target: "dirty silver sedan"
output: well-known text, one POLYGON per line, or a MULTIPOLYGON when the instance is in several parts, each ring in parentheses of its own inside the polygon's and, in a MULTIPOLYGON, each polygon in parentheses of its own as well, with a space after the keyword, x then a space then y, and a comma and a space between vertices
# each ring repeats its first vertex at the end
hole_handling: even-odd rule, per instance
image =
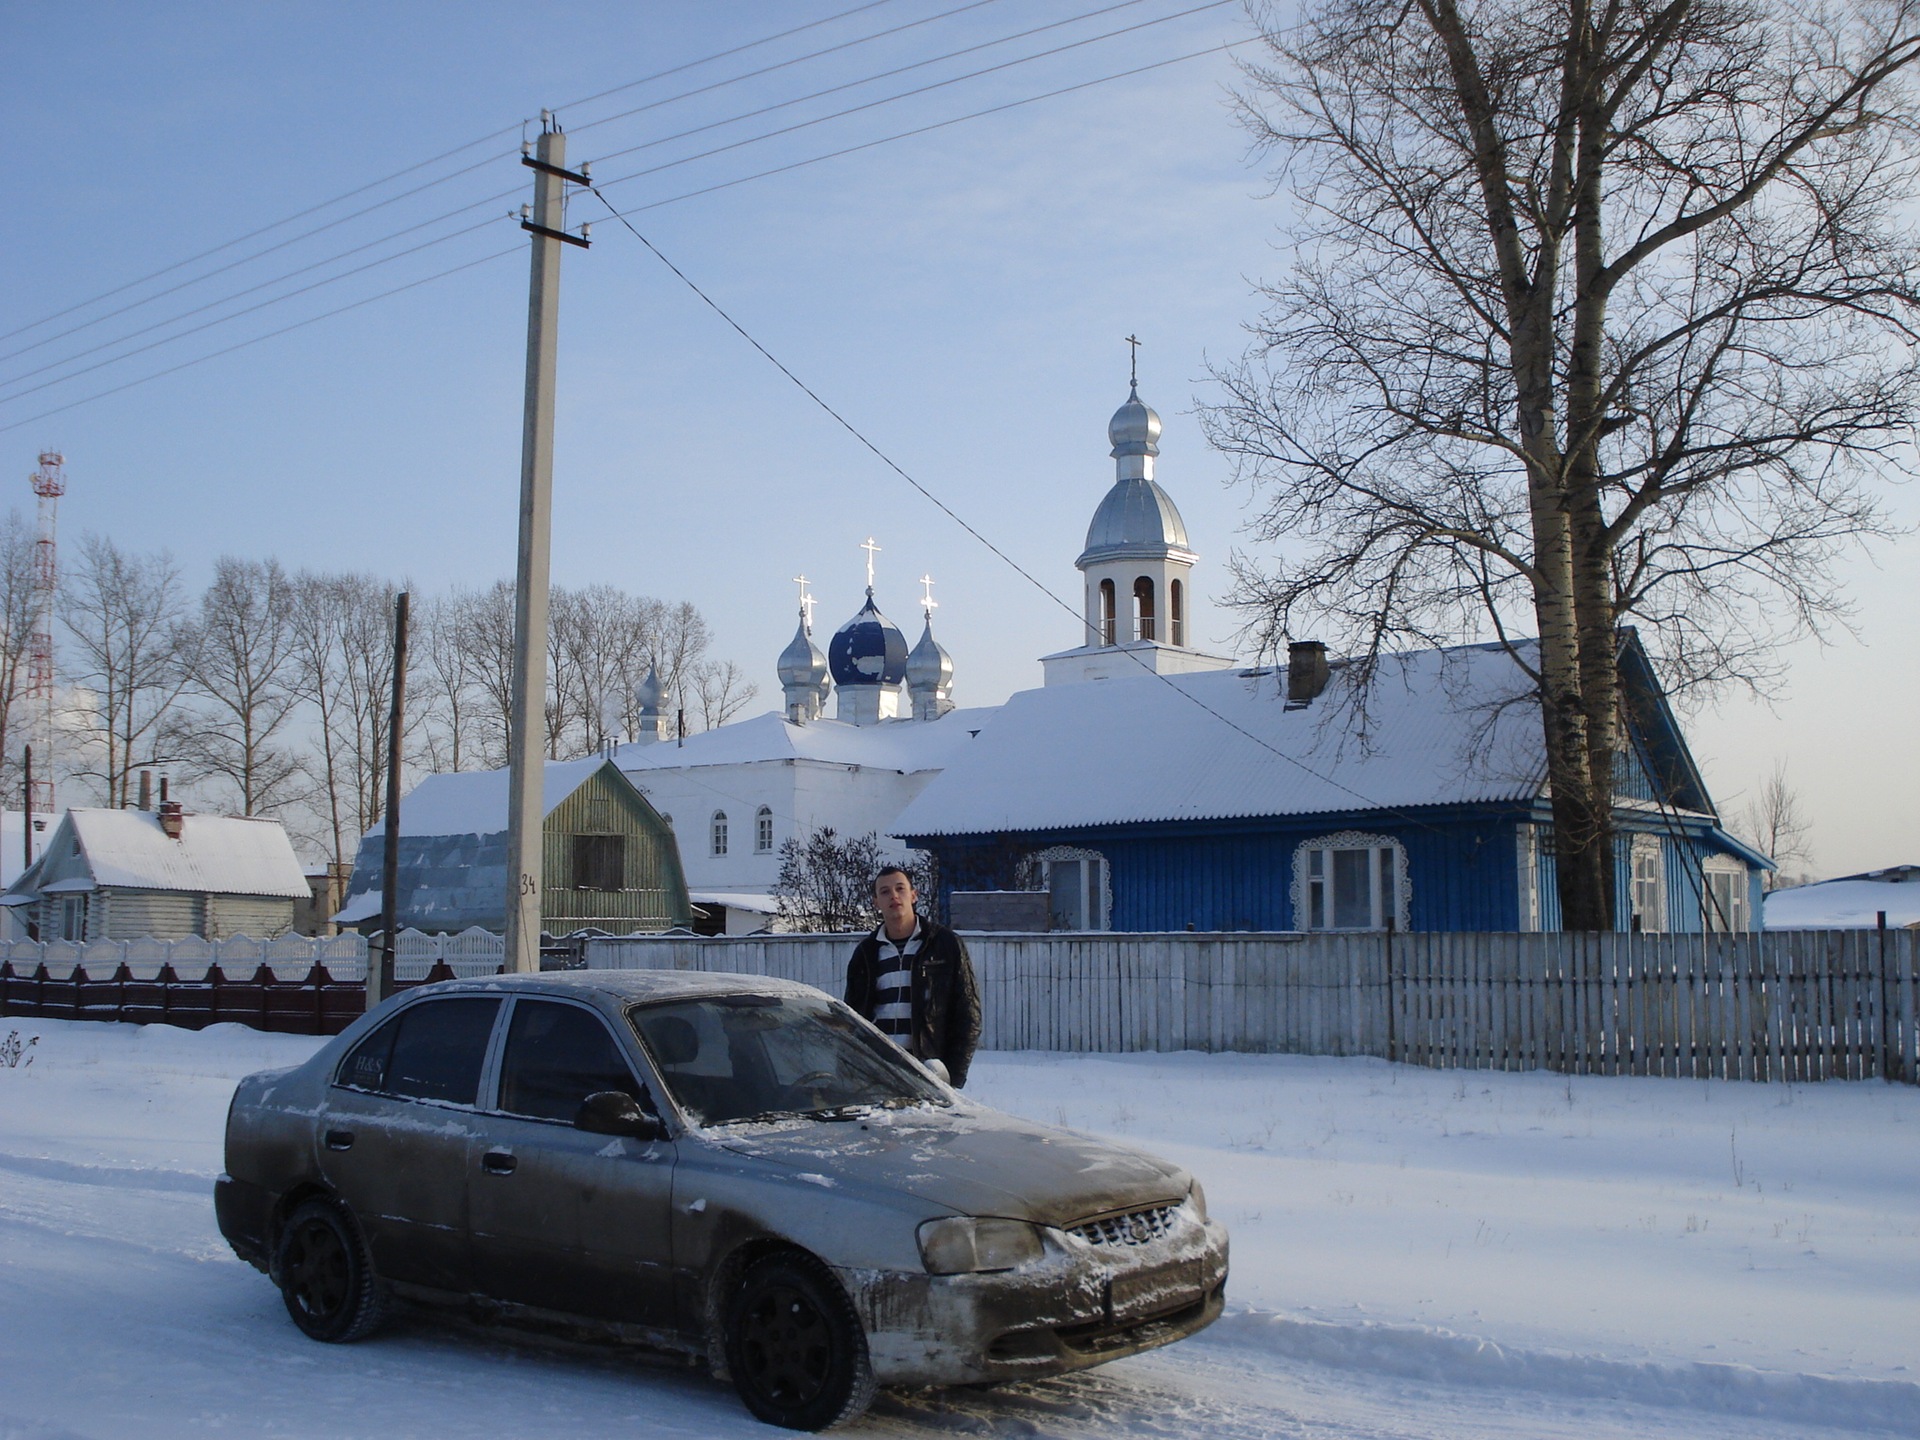
POLYGON ((1143 1153, 1009 1116, 964 1100, 837 1001, 806 986, 757 977, 649 972, 592 972, 448 982, 413 990, 356 1023, 303 1065, 242 1080, 231 1105, 215 1208, 234 1251, 273 1277, 297 1326, 319 1341, 351 1341, 371 1332, 394 1297, 677 1350, 731 1379, 751 1412, 774 1425, 818 1430, 858 1415, 878 1384, 985 1383, 1061 1373, 1163 1345, 1198 1331, 1220 1314, 1227 1268, 1227 1237, 1186 1172, 1143 1153))

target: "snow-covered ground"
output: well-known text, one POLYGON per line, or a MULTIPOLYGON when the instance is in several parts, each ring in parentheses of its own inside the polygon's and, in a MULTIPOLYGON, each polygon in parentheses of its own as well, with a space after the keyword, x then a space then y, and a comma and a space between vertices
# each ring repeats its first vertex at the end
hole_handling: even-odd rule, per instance
MULTIPOLYGON (((883 1394, 854 1436, 1261 1437, 1770 1437, 1920 1433, 1920 1090, 1872 1083, 1797 1087, 1425 1071, 1373 1061, 1280 1057, 987 1054, 970 1090, 991 1104, 1146 1146, 1191 1167, 1234 1236, 1229 1315, 1195 1341, 1068 1378, 998 1390, 883 1394)), ((0 1027, 39 1037, 28 1066, 0 1067, 0 1440, 167 1440, 194 1435, 518 1440, 624 1434, 705 1437, 763 1434, 726 1387, 685 1368, 414 1317, 355 1347, 322 1347, 297 1335, 266 1279, 233 1258, 217 1234, 209 1198, 231 1084, 249 1070, 298 1061, 318 1042, 224 1026, 204 1032, 15 1020, 0 1027)))

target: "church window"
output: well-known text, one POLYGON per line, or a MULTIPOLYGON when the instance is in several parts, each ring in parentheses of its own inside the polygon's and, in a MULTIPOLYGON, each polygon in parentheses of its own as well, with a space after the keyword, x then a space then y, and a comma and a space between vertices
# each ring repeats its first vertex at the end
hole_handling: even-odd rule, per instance
POLYGON ((1116 595, 1114 583, 1111 579, 1104 579, 1099 582, 1098 593, 1099 615, 1098 643, 1102 646, 1115 645, 1116 595))
POLYGON ((1155 602, 1153 581, 1148 577, 1143 576, 1136 579, 1133 587, 1134 639, 1151 641, 1155 639, 1155 602))
POLYGON ((773 849, 774 831, 773 814, 769 807, 763 806, 758 809, 756 818, 755 851, 761 854, 770 853, 773 849))
POLYGON ((1746 932, 1752 928, 1748 909, 1749 889, 1749 873, 1745 865, 1733 857, 1720 856, 1707 859, 1703 866, 1704 899, 1703 928, 1710 932, 1746 932))
POLYGON ((1404 848, 1392 838, 1349 831, 1315 839, 1300 846, 1295 852, 1293 897, 1296 929, 1312 931, 1356 931, 1406 928, 1408 893, 1404 848))
POLYGON ((1106 861, 1098 852, 1070 847, 1053 847, 1032 857, 1038 866, 1040 886, 1048 893, 1051 928, 1058 931, 1103 931, 1109 928, 1111 905, 1110 879, 1106 861))
POLYGON ((1171 644, 1182 647, 1185 643, 1184 586, 1180 580, 1174 579, 1169 582, 1168 595, 1168 614, 1169 624, 1168 637, 1171 644))
POLYGON ((712 817, 710 835, 711 839, 710 852, 713 856, 725 856, 728 852, 728 817, 724 811, 716 811, 712 817))
POLYGON ((1655 835, 1634 835, 1631 842, 1632 905, 1631 928, 1638 932, 1662 932, 1666 931, 1664 853, 1660 837, 1655 835))

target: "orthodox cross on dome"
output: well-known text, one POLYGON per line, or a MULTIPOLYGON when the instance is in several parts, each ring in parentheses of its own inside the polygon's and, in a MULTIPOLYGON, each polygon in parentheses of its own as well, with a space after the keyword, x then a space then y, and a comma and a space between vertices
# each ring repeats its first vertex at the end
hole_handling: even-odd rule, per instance
POLYGON ((938 602, 932 598, 932 589, 934 582, 929 574, 921 577, 919 582, 924 586, 923 610, 930 626, 932 610, 938 607, 938 602))
POLYGON ((870 594, 874 586, 874 556, 881 549, 870 535, 867 540, 859 547, 867 552, 866 566, 867 580, 867 588, 870 594))
POLYGON ((799 588, 798 601, 802 620, 808 634, 811 634, 813 623, 813 611, 817 601, 807 592, 808 580, 804 575, 793 577, 799 588))
POLYGON ((1126 340, 1130 347, 1130 385, 1137 390, 1137 352, 1141 343, 1135 335, 1129 335, 1126 340))

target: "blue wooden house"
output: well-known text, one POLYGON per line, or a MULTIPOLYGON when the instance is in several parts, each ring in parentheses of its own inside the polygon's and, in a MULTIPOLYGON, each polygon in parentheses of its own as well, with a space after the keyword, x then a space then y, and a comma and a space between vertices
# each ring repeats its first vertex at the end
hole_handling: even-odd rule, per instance
MULTIPOLYGON (((1055 929, 1135 931, 1550 930, 1559 928, 1546 766, 1538 705, 1520 660, 1532 660, 1532 642, 1421 651, 1380 660, 1370 686, 1317 645, 1296 646, 1292 665, 1108 678, 1020 692, 898 817, 892 833, 938 859, 943 904, 953 891, 1047 890, 1055 929)), ((1629 631, 1619 653, 1628 724, 1616 766, 1617 904, 1621 927, 1652 931, 1747 930, 1758 924, 1760 877, 1771 862, 1726 833, 1645 654, 1629 631)))

